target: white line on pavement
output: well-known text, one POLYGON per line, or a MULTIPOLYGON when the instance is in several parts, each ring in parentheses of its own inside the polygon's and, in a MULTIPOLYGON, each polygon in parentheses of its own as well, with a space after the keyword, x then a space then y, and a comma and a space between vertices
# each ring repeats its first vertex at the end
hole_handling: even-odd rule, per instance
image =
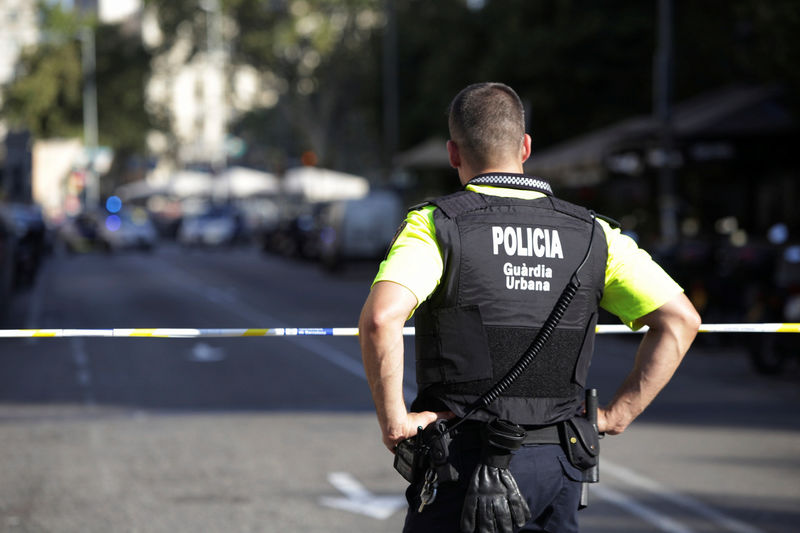
POLYGON ((344 495, 340 497, 323 496, 318 500, 322 505, 364 515, 381 520, 385 520, 399 510, 408 506, 404 496, 386 496, 376 495, 372 493, 350 474, 346 472, 333 472, 328 474, 328 481, 344 495))
POLYGON ((81 338, 75 337, 71 339, 71 350, 73 362, 75 364, 76 380, 83 394, 84 404, 91 407, 95 402, 92 390, 92 378, 90 369, 88 356, 85 349, 84 340, 81 338))
POLYGON ((672 533, 693 533, 693 530, 678 522, 640 503, 634 499, 624 494, 609 487, 600 485, 594 485, 591 489, 592 493, 632 514, 653 525, 661 531, 672 533))
POLYGON ((704 504, 700 501, 670 489, 654 480, 641 475, 625 467, 603 459, 601 467, 604 474, 610 475, 636 488, 648 491, 666 500, 690 510, 714 523, 725 531, 736 533, 763 533, 762 530, 728 516, 717 510, 704 504))
MULTIPOLYGON (((250 322, 276 324, 276 327, 285 327, 281 321, 254 308, 242 301, 231 291, 210 290, 205 288, 207 284, 178 268, 165 262, 165 267, 159 271, 166 271, 168 267, 173 270, 175 280, 179 280, 182 286, 210 300, 216 304, 225 307, 231 312, 250 322)), ((285 337, 291 342, 319 356, 349 373, 362 379, 366 380, 362 363, 344 352, 338 350, 319 340, 306 337, 285 337)), ((416 395, 416 388, 404 385, 403 392, 407 401, 412 400, 416 395)))
MULTIPOLYGON (((647 490, 667 500, 691 510, 734 533, 762 533, 760 530, 730 517, 687 496, 675 492, 652 480, 611 462, 603 459, 603 472, 636 487, 647 490)), ((693 533, 686 526, 662 514, 611 488, 595 484, 592 489, 602 498, 649 522, 663 531, 674 533, 693 533)), ((325 343, 315 338, 286 337, 288 340, 320 356, 329 362, 362 379, 366 380, 362 364, 345 353, 330 347, 325 343)), ((225 298, 218 298, 216 294, 209 298, 245 319, 260 323, 281 324, 276 319, 246 304, 228 292, 225 298)), ((189 275, 182 272, 178 277, 185 287, 208 298, 208 292, 197 289, 205 285, 197 280, 191 280, 189 275)), ((408 400, 415 396, 417 390, 405 384, 404 394, 408 400)), ((176 267, 169 265, 177 271, 176 267)))
MULTIPOLYGON (((46 292, 44 287, 49 282, 49 278, 51 271, 51 261, 45 261, 37 277, 29 302, 26 318, 26 327, 30 329, 42 324, 41 323, 42 314, 41 312, 46 292)), ((38 343, 38 339, 33 338, 29 338, 25 341, 30 344, 38 343)))

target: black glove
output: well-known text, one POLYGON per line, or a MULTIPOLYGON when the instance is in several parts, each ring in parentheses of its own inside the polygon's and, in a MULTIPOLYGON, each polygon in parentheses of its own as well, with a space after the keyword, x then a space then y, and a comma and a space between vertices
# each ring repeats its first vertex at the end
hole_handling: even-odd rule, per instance
POLYGON ((477 466, 469 482, 460 524, 463 533, 511 533, 529 521, 531 517, 530 509, 522 496, 515 480, 508 469, 512 456, 511 452, 521 446, 526 432, 520 427, 509 422, 495 419, 486 426, 481 461, 477 466))

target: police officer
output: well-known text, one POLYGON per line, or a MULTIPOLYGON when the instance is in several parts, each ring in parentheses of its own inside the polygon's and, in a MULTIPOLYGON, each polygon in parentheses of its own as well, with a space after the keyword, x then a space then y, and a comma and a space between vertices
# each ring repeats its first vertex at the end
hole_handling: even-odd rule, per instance
POLYGON ((524 111, 519 97, 510 87, 495 82, 467 86, 450 103, 448 155, 465 189, 410 211, 375 279, 359 320, 362 355, 385 447, 394 452, 397 444, 440 419, 460 420, 473 402, 512 367, 541 329, 566 284, 575 279, 580 284, 557 326, 528 369, 488 407, 471 414, 453 435, 448 455, 459 481, 439 484, 434 498, 422 499, 423 480, 409 486, 405 531, 444 532, 464 530, 576 532, 581 473, 567 458, 562 436, 553 429, 581 412, 599 306, 609 311, 633 329, 648 326, 631 371, 607 407, 598 409, 598 431, 618 435, 641 413, 670 379, 699 330, 700 318, 680 287, 642 250, 616 228, 585 209, 555 198, 547 181, 523 174, 523 163, 531 155, 531 139, 524 129, 524 111), (485 455, 485 423, 501 419, 525 429, 525 443, 511 455, 509 470, 522 497, 529 512, 521 518, 512 498, 487 520, 485 507, 466 509, 465 500, 475 500, 473 474, 485 455), (403 325, 415 313, 418 396, 408 410, 403 400, 403 325))

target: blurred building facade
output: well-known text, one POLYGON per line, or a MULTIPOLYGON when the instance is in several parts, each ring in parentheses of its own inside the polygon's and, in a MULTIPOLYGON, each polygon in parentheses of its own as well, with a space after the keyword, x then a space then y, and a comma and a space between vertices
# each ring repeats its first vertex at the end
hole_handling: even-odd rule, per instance
MULTIPOLYGON (((159 53, 153 59, 151 77, 146 88, 146 98, 149 111, 167 121, 169 133, 152 132, 148 139, 149 148, 162 164, 156 169, 154 177, 156 181, 164 180, 178 168, 189 167, 204 167, 216 173, 226 166, 229 151, 235 140, 228 135, 227 126, 237 115, 256 107, 277 103, 277 94, 263 90, 263 78, 253 67, 232 64, 225 43, 230 34, 237 31, 234 21, 224 16, 217 0, 201 1, 197 16, 205 19, 205 40, 189 31, 179 32, 170 48, 159 53)), ((153 51, 163 46, 164 38, 154 7, 150 6, 143 11, 141 28, 143 43, 153 51)))
POLYGON ((37 12, 36 3, 29 0, 0 0, 0 37, 0 84, 5 84, 12 80, 14 76, 17 60, 24 46, 35 44, 40 36, 37 21, 37 12))
MULTIPOLYGON (((226 127, 231 117, 254 106, 277 101, 277 95, 261 91, 259 74, 248 66, 233 67, 228 60, 224 41, 226 32, 236 31, 232 21, 225 19, 216 0, 204 0, 196 16, 205 19, 206 35, 193 37, 188 33, 179 35, 172 47, 155 55, 146 91, 148 110, 166 121, 166 133, 153 131, 148 136, 149 149, 160 164, 153 176, 156 182, 166 182, 177 168, 202 167, 218 171, 224 167, 230 142, 226 134, 226 127)), ((58 216, 76 183, 81 181, 80 168, 86 165, 86 155, 79 140, 57 139, 34 142, 36 146, 26 149, 30 161, 32 152, 33 172, 28 174, 27 186, 3 184, 0 190, 24 189, 32 192, 37 202, 45 206, 48 213, 58 216)), ((0 85, 13 80, 18 59, 23 47, 36 44, 41 38, 36 0, 0 0, 0 85)), ((146 8, 142 0, 61 0, 62 8, 96 14, 101 23, 120 25, 121 31, 141 36, 143 43, 155 52, 162 43, 163 38, 154 7, 146 8)), ((7 128, 0 121, 0 179, 7 159, 6 142, 7 128)))

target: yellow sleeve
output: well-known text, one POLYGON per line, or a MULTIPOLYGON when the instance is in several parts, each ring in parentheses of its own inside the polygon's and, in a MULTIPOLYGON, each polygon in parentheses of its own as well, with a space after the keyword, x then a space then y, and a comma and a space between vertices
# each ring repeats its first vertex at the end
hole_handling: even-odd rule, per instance
MULTIPOLYGON (((621 233, 619 229, 613 229, 604 221, 598 220, 605 232, 608 245, 608 255, 604 295, 600 303, 601 307, 617 316, 632 329, 636 319, 656 309, 684 290, 642 249, 629 237, 621 233)), ((390 281, 404 286, 414 294, 417 300, 417 306, 426 300, 439 284, 443 273, 442 255, 436 239, 433 218, 434 206, 430 206, 409 212, 385 259, 381 263, 373 284, 379 281, 390 281)))
POLYGON ((599 220, 605 232, 608 244, 608 256, 604 294, 599 306, 619 317, 626 324, 633 329, 633 321, 653 311, 684 291, 656 262, 629 237, 621 233, 619 229, 613 229, 605 221, 599 220))
POLYGON ((434 206, 427 207, 409 212, 400 231, 395 239, 374 280, 373 285, 379 281, 391 281, 404 286, 414 294, 417 300, 417 306, 426 300, 439 284, 443 271, 442 255, 436 239, 433 218, 434 206))

